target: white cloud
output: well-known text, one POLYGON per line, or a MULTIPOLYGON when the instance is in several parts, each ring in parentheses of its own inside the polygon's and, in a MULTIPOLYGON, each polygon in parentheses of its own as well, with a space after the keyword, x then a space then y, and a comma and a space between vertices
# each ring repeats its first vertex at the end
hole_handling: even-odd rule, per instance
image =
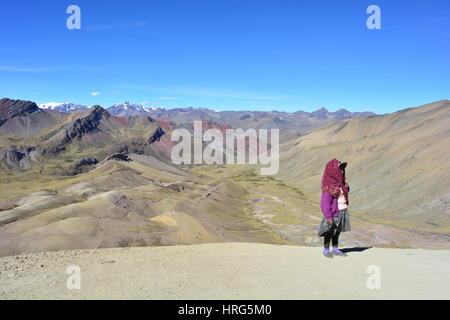
POLYGON ((100 92, 91 92, 91 96, 99 96, 100 94, 100 92))
POLYGON ((22 72, 48 72, 52 70, 53 69, 48 68, 32 67, 23 67, 5 66, 0 66, 0 71, 22 72))
POLYGON ((7 65, 0 66, 0 71, 15 72, 98 72, 111 70, 111 68, 103 67, 75 66, 77 67, 71 66, 45 67, 31 67, 27 66, 23 67, 7 65))

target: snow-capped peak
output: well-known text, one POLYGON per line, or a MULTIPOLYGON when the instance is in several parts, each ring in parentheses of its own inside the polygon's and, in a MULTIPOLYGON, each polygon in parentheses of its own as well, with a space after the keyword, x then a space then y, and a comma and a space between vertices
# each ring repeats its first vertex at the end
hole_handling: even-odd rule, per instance
POLYGON ((118 103, 111 106, 110 108, 121 108, 125 109, 132 108, 136 109, 138 108, 142 108, 143 106, 142 104, 138 104, 129 102, 121 102, 123 103, 118 103))
POLYGON ((88 107, 83 105, 76 104, 67 102, 47 102, 49 103, 39 104, 38 105, 39 108, 44 109, 51 110, 64 113, 69 113, 77 111, 80 111, 88 109, 88 107))
POLYGON ((61 105, 70 104, 67 102, 47 102, 49 103, 42 104, 38 104, 38 107, 44 109, 52 109, 52 110, 57 107, 61 105))
POLYGON ((147 107, 143 108, 146 109, 148 111, 154 111, 165 110, 165 107, 161 106, 157 106, 155 107, 147 107))
MULTIPOLYGON (((122 102, 113 105, 107 109, 111 114, 121 116, 135 116, 148 114, 152 112, 164 110, 166 109, 162 106, 148 106, 147 102, 140 103, 122 102)), ((70 113, 78 111, 87 110, 88 108, 87 106, 66 102, 47 102, 49 103, 38 104, 38 107, 45 110, 50 110, 59 112, 64 113, 70 113)))
POLYGON ((162 107, 147 107, 147 103, 139 103, 137 104, 129 102, 124 102, 116 104, 115 104, 108 108, 108 110, 111 114, 119 116, 135 116, 145 114, 147 114, 152 111, 155 111, 165 109, 162 107))

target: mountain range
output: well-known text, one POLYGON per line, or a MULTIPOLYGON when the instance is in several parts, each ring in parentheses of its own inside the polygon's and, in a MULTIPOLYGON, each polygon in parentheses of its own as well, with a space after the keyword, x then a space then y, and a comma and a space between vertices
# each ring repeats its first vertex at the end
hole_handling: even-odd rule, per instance
POLYGON ((43 110, 35 102, 6 99, 0 99, 0 255, 64 249, 208 243, 215 242, 255 242, 319 246, 316 230, 322 214, 319 207, 321 174, 326 163, 333 157, 348 162, 347 177, 351 187, 350 201, 353 233, 342 235, 342 245, 362 246, 450 248, 450 176, 449 157, 450 133, 448 126, 450 115, 450 102, 445 100, 384 115, 338 113, 331 113, 323 109, 310 113, 230 111, 218 112, 206 109, 143 109, 131 117, 119 116, 112 113, 138 109, 126 104, 105 109, 99 106, 68 112, 57 111, 58 106, 43 110), (170 159, 174 143, 170 138, 174 129, 181 128, 193 132, 193 120, 203 120, 204 128, 215 128, 223 132, 226 128, 279 128, 284 142, 280 147, 280 170, 276 176, 261 176, 255 165, 223 165, 175 166, 170 159))
POLYGON ((64 113, 71 113, 73 112, 87 110, 88 108, 89 107, 83 105, 65 102, 66 103, 50 102, 49 103, 43 104, 38 104, 38 108, 46 110, 53 111, 64 113))
MULTIPOLYGON (((290 139, 304 134, 319 126, 344 119, 376 115, 372 112, 351 112, 344 109, 340 109, 334 112, 330 112, 325 108, 321 108, 316 111, 312 112, 299 111, 291 113, 278 111, 218 111, 205 108, 182 108, 166 109, 163 107, 147 107, 142 104, 135 104, 128 102, 124 102, 105 108, 110 114, 121 117, 133 117, 141 115, 147 115, 156 118, 162 118, 181 123, 202 120, 232 127, 246 129, 252 128, 259 129, 263 128, 272 129, 276 128, 281 129, 281 141, 286 141, 290 139)), ((66 103, 60 104, 51 103, 49 104, 40 105, 41 108, 66 113, 88 109, 89 107, 66 103)))

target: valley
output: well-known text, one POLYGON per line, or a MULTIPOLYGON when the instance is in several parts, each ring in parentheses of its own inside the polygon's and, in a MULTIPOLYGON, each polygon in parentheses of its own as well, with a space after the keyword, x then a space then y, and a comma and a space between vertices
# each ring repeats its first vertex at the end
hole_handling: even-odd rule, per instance
MULTIPOLYGON (((68 114, 53 114, 54 123, 49 127, 33 130, 22 137, 12 134, 1 135, 0 168, 0 257, 26 253, 75 249, 159 246, 236 242, 313 246, 321 246, 321 239, 316 234, 322 214, 319 207, 320 179, 324 163, 334 156, 349 161, 348 179, 352 187, 351 200, 352 232, 342 235, 341 245, 348 247, 380 247, 450 249, 450 224, 446 199, 449 186, 447 156, 449 103, 444 101, 419 108, 388 115, 355 118, 324 125, 310 133, 281 144, 280 171, 276 176, 261 176, 257 165, 216 165, 174 166, 169 159, 172 146, 169 135, 176 128, 194 129, 190 124, 146 116, 122 118, 111 115, 103 108, 97 107, 68 114), (425 131, 417 120, 425 118, 434 124, 425 131)), ((0 131, 12 121, 27 126, 24 118, 50 115, 32 107, 33 112, 7 118, 0 131)), ((227 128, 214 123, 207 123, 207 127, 227 128)))

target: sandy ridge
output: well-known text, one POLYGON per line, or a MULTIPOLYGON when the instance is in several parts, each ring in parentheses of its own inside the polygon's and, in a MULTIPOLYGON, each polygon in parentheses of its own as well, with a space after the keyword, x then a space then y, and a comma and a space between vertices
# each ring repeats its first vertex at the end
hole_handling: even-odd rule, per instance
POLYGON ((450 275, 447 270, 450 265, 450 252, 441 250, 391 249, 372 248, 361 252, 349 252, 349 257, 329 260, 321 256, 320 248, 241 243, 223 243, 188 246, 103 249, 50 252, 0 258, 0 299, 7 299, 450 299, 450 275), (69 290, 66 285, 68 277, 67 267, 71 265, 78 265, 81 271, 81 290, 69 290), (381 273, 381 290, 371 290, 367 288, 367 267, 377 265, 381 273))

